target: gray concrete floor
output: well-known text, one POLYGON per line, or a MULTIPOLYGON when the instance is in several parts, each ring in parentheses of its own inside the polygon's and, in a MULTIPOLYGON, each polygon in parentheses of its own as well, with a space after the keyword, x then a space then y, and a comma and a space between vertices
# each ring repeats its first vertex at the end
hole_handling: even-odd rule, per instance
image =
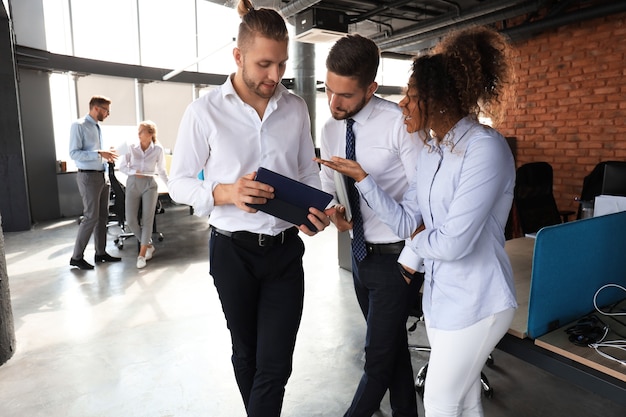
MULTIPOLYGON (((166 205, 166 212, 156 218, 165 240, 156 243, 155 256, 142 271, 135 268, 136 242, 131 238, 121 251, 111 243, 119 229, 110 229, 109 253, 123 257, 122 263, 98 265, 94 271, 71 270, 68 264, 77 230, 76 219, 67 219, 35 225, 31 231, 4 234, 17 343, 15 355, 0 368, 0 417, 154 417, 245 416, 231 369, 229 337, 217 295, 208 272, 208 225, 206 220, 190 215, 186 206, 166 205)), ((296 348, 293 374, 287 387, 283 417, 341 416, 349 404, 362 370, 362 349, 365 326, 354 297, 350 273, 337 267, 336 231, 331 228, 315 237, 302 236, 306 246, 305 262, 306 280, 305 310, 296 348)), ((485 416, 626 416, 626 408, 568 383, 496 349, 494 366, 484 368, 496 394, 491 399, 483 398, 485 416)), ((416 351, 413 355, 415 373, 429 356, 416 351)), ((424 343, 423 330, 419 327, 409 338, 415 343, 424 343)), ((386 398, 376 416, 392 416, 386 398)), ((93 248, 91 243, 85 254, 86 260, 93 261, 93 248)))

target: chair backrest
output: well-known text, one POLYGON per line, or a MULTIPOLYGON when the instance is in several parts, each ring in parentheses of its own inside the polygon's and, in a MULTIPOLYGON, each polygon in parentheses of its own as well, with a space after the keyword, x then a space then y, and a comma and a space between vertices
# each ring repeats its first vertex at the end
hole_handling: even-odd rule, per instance
MULTIPOLYGON (((623 164, 626 165, 626 161, 602 161, 596 165, 592 171, 588 175, 584 177, 580 198, 581 201, 594 201, 595 198, 602 193, 602 188, 605 166, 608 165, 619 165, 623 164)), ((579 206, 577 216, 579 220, 582 216, 582 206, 579 206)))
POLYGON ((535 233, 543 227, 561 223, 561 218, 553 193, 553 171, 551 165, 546 162, 533 162, 522 165, 518 168, 516 174, 516 181, 514 197, 515 204, 521 228, 524 234, 535 233))
POLYGON ((115 167, 114 163, 110 162, 108 164, 108 173, 109 179, 114 197, 113 199, 114 203, 111 209, 110 209, 113 213, 117 222, 120 226, 124 226, 125 216, 125 192, 124 188, 115 175, 115 167))

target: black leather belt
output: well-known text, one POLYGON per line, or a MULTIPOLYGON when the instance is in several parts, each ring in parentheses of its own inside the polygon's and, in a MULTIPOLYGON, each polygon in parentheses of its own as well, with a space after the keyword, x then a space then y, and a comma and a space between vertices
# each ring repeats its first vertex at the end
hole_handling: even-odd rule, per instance
POLYGON ((285 243, 289 237, 296 236, 299 230, 295 227, 287 229, 276 235, 269 235, 249 232, 247 231, 237 231, 233 232, 227 231, 211 226, 214 232, 234 240, 242 241, 250 243, 254 243, 261 247, 270 246, 281 245, 285 243))
POLYGON ((82 169, 78 169, 78 172, 85 173, 104 173, 104 171, 102 170, 94 170, 82 169))
POLYGON ((405 245, 404 240, 399 242, 380 244, 375 244, 367 242, 366 243, 367 254, 384 255, 395 255, 400 254, 403 249, 405 245))

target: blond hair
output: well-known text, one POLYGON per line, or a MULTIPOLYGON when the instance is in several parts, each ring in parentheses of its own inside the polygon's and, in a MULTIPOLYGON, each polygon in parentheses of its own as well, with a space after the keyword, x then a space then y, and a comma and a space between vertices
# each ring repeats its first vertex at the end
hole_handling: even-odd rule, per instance
POLYGON ((140 128, 145 128, 152 136, 152 141, 153 143, 157 143, 157 127, 155 123, 150 120, 146 120, 139 123, 140 128))
POLYGON ((241 22, 239 26, 237 45, 240 49, 245 50, 251 43, 255 36, 260 36, 277 41, 289 41, 288 32, 284 18, 275 9, 263 8, 255 9, 250 0, 240 0, 237 7, 237 10, 241 18, 241 22))

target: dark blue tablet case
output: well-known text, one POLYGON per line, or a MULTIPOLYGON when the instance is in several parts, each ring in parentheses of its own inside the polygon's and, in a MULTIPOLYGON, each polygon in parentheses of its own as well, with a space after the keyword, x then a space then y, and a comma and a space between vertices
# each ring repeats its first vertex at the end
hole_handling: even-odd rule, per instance
POLYGON ((264 204, 247 204, 249 206, 284 220, 298 226, 304 223, 312 231, 318 230, 307 218, 311 206, 323 211, 334 197, 332 195, 303 183, 277 173, 266 168, 260 167, 257 172, 255 180, 272 186, 274 189, 275 198, 269 200, 264 204))

